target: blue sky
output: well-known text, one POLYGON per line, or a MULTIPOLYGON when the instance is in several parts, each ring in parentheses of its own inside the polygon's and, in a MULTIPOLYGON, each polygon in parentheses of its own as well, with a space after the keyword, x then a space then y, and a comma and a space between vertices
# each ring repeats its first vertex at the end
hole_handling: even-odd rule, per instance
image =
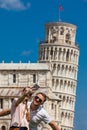
POLYGON ((86 103, 87 95, 87 79, 86 75, 87 71, 87 24, 87 0, 0 0, 0 62, 5 61, 6 63, 11 61, 15 62, 19 62, 21 60, 22 62, 26 62, 30 61, 33 62, 37 62, 38 52, 39 41, 44 39, 45 35, 44 34, 45 30, 44 29, 44 24, 48 22, 58 22, 59 18, 58 5, 61 4, 63 8, 63 10, 61 13, 61 18, 62 22, 66 22, 68 23, 75 24, 77 27, 76 43, 78 43, 80 48, 79 69, 78 73, 77 94, 76 98, 75 115, 74 130, 87 130, 87 101, 86 103))

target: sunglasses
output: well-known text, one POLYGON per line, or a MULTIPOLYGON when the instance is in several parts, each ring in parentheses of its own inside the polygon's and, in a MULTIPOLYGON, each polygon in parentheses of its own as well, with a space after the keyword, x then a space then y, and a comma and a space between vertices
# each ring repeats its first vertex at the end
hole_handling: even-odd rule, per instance
POLYGON ((37 96, 35 96, 36 101, 38 98, 39 103, 42 103, 42 99, 41 99, 37 96))

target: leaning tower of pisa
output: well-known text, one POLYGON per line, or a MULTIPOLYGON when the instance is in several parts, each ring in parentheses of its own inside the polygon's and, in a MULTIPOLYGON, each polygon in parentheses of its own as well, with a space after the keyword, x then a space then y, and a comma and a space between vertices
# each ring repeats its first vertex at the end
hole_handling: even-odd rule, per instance
POLYGON ((60 22, 55 22, 51 23, 47 23, 45 26, 46 35, 45 40, 40 42, 39 49, 39 57, 38 61, 41 63, 46 63, 50 64, 51 68, 52 80, 52 84, 51 88, 54 94, 59 98, 61 98, 61 109, 60 113, 61 123, 60 121, 61 126, 61 130, 73 130, 74 113, 75 109, 76 94, 77 80, 78 66, 79 52, 79 48, 75 41, 76 33, 76 26, 68 23, 60 22))

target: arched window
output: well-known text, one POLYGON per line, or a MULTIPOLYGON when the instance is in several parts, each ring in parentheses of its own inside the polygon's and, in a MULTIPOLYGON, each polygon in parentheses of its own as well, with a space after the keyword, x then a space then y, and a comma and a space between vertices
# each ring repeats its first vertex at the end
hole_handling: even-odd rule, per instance
POLYGON ((13 83, 16 83, 16 74, 13 74, 13 83))
POLYGON ((3 126, 2 125, 1 130, 6 130, 6 128, 7 127, 3 126))
POLYGON ((11 104, 13 102, 14 98, 11 98, 11 104))
POLYGON ((53 48, 51 48, 50 54, 52 57, 53 53, 53 48))
POLYGON ((33 74, 33 83, 36 83, 36 74, 33 74))
POLYGON ((69 50, 67 50, 66 57, 66 61, 70 60, 69 59, 69 50))
POLYGON ((3 99, 1 97, 0 102, 0 108, 3 108, 3 99))
POLYGON ((60 35, 63 35, 64 33, 64 28, 62 26, 60 29, 60 35))
POLYGON ((51 107, 52 111, 54 108, 54 104, 52 102, 51 107))
POLYGON ((67 33, 66 36, 66 40, 69 40, 70 38, 70 33, 67 33))

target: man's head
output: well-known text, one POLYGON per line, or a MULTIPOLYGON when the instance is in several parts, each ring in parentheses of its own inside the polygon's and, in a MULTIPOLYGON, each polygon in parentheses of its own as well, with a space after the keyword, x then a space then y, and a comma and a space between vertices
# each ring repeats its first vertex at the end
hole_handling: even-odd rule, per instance
POLYGON ((34 105, 38 106, 43 104, 46 100, 46 98, 47 98, 45 94, 41 92, 40 92, 36 94, 36 97, 35 95, 33 101, 34 105))

